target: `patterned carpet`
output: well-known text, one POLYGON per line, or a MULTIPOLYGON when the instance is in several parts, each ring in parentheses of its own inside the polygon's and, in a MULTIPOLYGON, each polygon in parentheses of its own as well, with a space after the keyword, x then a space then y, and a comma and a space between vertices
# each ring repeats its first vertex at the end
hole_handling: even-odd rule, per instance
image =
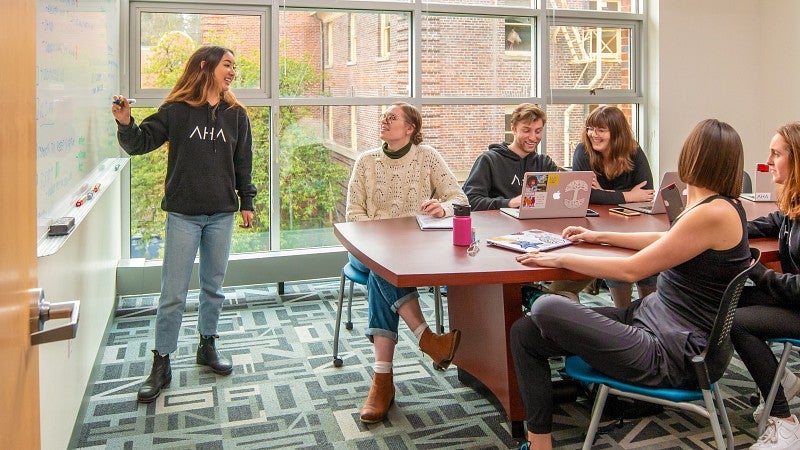
MULTIPOLYGON (((226 289, 226 302, 220 322, 218 347, 234 359, 234 374, 223 378, 195 364, 197 291, 191 291, 177 353, 172 356, 173 384, 154 402, 148 405, 136 403, 136 390, 151 369, 156 295, 118 298, 117 313, 98 359, 68 448, 161 449, 278 449, 299 448, 344 449, 496 449, 517 448, 504 414, 491 395, 462 385, 453 366, 445 372, 435 371, 427 358, 423 358, 410 331, 403 325, 395 359, 396 404, 383 424, 363 425, 357 415, 371 384, 372 348, 362 333, 367 314, 364 288, 357 285, 353 306, 353 331, 342 328, 340 351, 345 366, 334 368, 331 353, 339 279, 287 284, 283 295, 278 295, 276 285, 251 286, 226 289)), ((667 410, 655 416, 625 421, 619 429, 612 420, 601 423, 609 430, 597 436, 596 449, 708 449, 714 441, 707 420, 695 415, 667 410)), ((724 381, 723 389, 738 448, 748 448, 755 430, 748 399, 754 388, 740 362, 734 359, 724 381)), ((576 401, 560 404, 556 411, 554 437, 557 448, 580 449, 590 412, 590 403, 582 396, 576 401)), ((421 301, 429 323, 433 323, 433 294, 423 287, 421 301)), ((581 294, 584 304, 611 304, 606 292, 596 296, 581 294)), ((796 359, 789 364, 797 370, 796 359)))

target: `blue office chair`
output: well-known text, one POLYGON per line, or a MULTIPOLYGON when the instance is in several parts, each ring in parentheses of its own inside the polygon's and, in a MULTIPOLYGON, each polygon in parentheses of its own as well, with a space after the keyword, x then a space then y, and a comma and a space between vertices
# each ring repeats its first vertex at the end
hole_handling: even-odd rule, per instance
POLYGON ((783 344, 783 349, 779 363, 768 395, 765 401, 764 411, 758 424, 758 435, 761 436, 764 432, 777 392, 778 387, 784 374, 791 350, 796 346, 800 347, 800 339, 786 338, 777 338, 768 340, 768 344, 783 344))
MULTIPOLYGON (((352 303, 354 283, 362 285, 367 285, 368 277, 369 273, 360 271, 353 267, 349 261, 343 268, 340 283, 333 343, 333 363, 335 367, 341 367, 344 361, 338 356, 339 346, 340 327, 342 318, 343 298, 345 284, 345 280, 349 280, 347 319, 344 327, 348 330, 352 330, 353 326, 352 321, 352 303)), ((436 329, 439 333, 443 333, 444 328, 441 320, 442 310, 442 302, 440 290, 437 285, 434 289, 434 303, 436 323, 436 329)), ((440 370, 436 365, 434 367, 440 370)))
POLYGON ((723 375, 732 357, 734 349, 730 339, 730 330, 736 308, 749 272, 760 257, 760 250, 750 249, 753 261, 750 266, 735 277, 727 286, 709 337, 709 344, 705 351, 692 359, 698 383, 700 388, 696 390, 639 386, 607 376, 593 369, 579 356, 566 357, 565 365, 566 373, 574 379, 587 383, 597 383, 599 387, 592 410, 591 420, 582 449, 589 450, 593 444, 608 393, 695 412, 710 419, 717 448, 722 449, 726 448, 720 427, 720 418, 725 429, 728 450, 734 448, 733 435, 720 390, 716 388, 716 383, 723 375), (703 400, 705 408, 693 402, 703 400))

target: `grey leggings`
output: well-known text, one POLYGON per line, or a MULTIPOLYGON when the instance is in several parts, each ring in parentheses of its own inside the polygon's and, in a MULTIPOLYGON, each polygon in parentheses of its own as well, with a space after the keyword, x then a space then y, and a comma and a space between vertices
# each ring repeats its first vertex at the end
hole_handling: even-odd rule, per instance
POLYGON ((588 308, 559 295, 546 295, 537 299, 532 308, 531 314, 516 321, 511 328, 510 336, 511 350, 526 416, 528 431, 538 434, 551 433, 553 408, 551 374, 548 357, 578 354, 593 367, 610 376, 649 385, 658 384, 659 362, 664 351, 653 335, 644 329, 628 325, 638 302, 626 308, 605 307, 588 308))

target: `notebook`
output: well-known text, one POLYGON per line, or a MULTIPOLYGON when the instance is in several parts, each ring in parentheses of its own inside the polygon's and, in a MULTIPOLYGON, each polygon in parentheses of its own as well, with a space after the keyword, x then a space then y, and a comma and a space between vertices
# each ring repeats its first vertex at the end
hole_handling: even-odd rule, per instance
POLYGON ((751 201, 762 202, 776 201, 775 183, 773 182, 772 175, 769 170, 769 166, 766 164, 760 163, 762 164, 757 164, 751 193, 745 193, 741 194, 741 198, 751 201))
MULTIPOLYGON (((660 189, 656 189, 656 195, 652 202, 637 202, 620 204, 617 206, 647 214, 661 214, 666 213, 665 205, 662 199, 662 193, 660 189)), ((680 180, 677 172, 665 172, 662 177, 660 187, 665 187, 674 183, 680 191, 683 201, 685 204, 686 196, 686 184, 680 180)))
POLYGON ((520 252, 530 252, 535 250, 544 251, 566 246, 572 244, 573 242, 563 238, 560 235, 537 229, 531 229, 523 231, 493 238, 487 239, 487 244, 504 248, 520 252))
POLYGON ((524 182, 522 191, 521 204, 519 208, 501 208, 500 211, 519 219, 585 217, 588 209, 591 185, 594 175, 592 171, 560 171, 558 172, 526 172, 523 178, 524 182))
POLYGON ((446 230, 453 229, 453 216, 438 218, 428 215, 417 215, 416 218, 418 224, 421 230, 446 230))

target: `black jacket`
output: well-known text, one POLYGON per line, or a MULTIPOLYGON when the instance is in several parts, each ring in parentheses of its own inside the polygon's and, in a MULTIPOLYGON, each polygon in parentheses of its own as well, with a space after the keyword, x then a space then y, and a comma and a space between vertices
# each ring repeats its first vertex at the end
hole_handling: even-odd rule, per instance
POLYGON ((201 107, 194 107, 182 102, 163 104, 156 113, 146 118, 138 127, 132 118, 128 126, 118 125, 118 142, 129 155, 145 154, 158 148, 165 142, 169 141, 167 172, 165 182, 165 195, 160 206, 165 211, 191 215, 201 215, 242 210, 253 210, 253 199, 257 192, 251 181, 252 155, 252 140, 249 119, 244 109, 230 106, 222 100, 215 108, 208 104, 201 107))
POLYGON ((557 171, 558 167, 549 156, 533 152, 521 158, 510 149, 506 143, 490 144, 487 151, 478 156, 463 187, 473 211, 492 210, 508 206, 508 200, 521 194, 523 176, 527 172, 557 171))
POLYGON ((800 219, 791 220, 778 210, 768 215, 748 222, 748 238, 767 237, 778 238, 779 246, 779 255, 782 274, 766 268, 763 264, 759 264, 751 271, 749 278, 753 280, 757 288, 767 293, 778 302, 789 306, 800 307, 800 256, 800 219))
MULTIPOLYGON (((643 189, 653 189, 653 180, 651 170, 646 156, 641 148, 637 148, 637 151, 633 158, 633 171, 624 173, 613 179, 608 179, 602 174, 596 173, 597 180, 602 189, 593 189, 590 196, 590 203, 597 204, 616 204, 625 203, 623 192, 629 191, 643 181, 647 181, 643 189)), ((572 171, 593 171, 589 163, 588 155, 583 143, 577 145, 573 154, 572 171)))

